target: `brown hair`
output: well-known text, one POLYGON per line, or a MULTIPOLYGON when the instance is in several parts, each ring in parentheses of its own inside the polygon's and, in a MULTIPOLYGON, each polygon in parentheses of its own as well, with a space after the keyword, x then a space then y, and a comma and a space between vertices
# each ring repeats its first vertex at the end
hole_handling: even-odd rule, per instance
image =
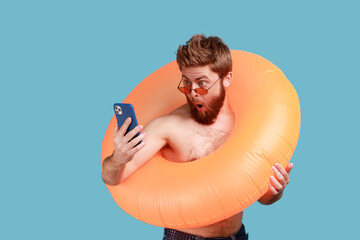
POLYGON ((179 66, 180 70, 182 70, 182 67, 201 66, 210 65, 210 69, 218 74, 220 78, 224 78, 232 69, 232 59, 230 51, 228 47, 219 37, 213 36, 206 37, 205 35, 195 34, 197 35, 192 36, 189 41, 187 41, 185 45, 180 45, 177 51, 177 55, 176 60, 179 66))

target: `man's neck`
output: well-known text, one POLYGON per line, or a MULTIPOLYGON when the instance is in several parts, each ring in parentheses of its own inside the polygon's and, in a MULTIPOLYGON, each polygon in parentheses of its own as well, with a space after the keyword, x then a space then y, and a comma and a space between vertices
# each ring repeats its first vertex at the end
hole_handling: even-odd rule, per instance
POLYGON ((227 98, 225 97, 223 106, 222 106, 216 119, 214 123, 210 125, 212 127, 221 129, 227 132, 231 132, 234 126, 235 120, 235 116, 230 106, 227 101, 227 98))

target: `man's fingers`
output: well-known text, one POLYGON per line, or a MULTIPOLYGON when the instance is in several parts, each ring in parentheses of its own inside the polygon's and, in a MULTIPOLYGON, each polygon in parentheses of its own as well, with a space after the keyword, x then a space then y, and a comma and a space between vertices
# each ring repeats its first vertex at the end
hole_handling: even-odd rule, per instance
POLYGON ((289 163, 286 167, 286 172, 289 173, 290 173, 290 172, 292 169, 294 165, 293 163, 289 163))
POLYGON ((285 176, 283 176, 283 175, 279 170, 278 168, 274 167, 272 167, 272 169, 276 177, 281 184, 282 186, 286 186, 286 183, 285 176))
POLYGON ((114 133, 116 133, 118 129, 117 121, 115 121, 114 133))
POLYGON ((273 171, 275 176, 271 176, 270 179, 270 190, 273 195, 275 195, 283 191, 286 186, 289 182, 290 181, 289 177, 289 173, 293 166, 292 162, 291 164, 290 162, 285 169, 278 163, 276 163, 272 168, 273 171), (276 179, 275 177, 276 175, 276 179))
POLYGON ((125 140, 127 142, 131 141, 143 128, 143 126, 141 125, 139 125, 137 126, 125 135, 124 141, 125 140))
POLYGON ((290 181, 288 173, 280 164, 276 163, 275 165, 277 169, 281 174, 284 179, 284 184, 290 183, 288 182, 290 181))
POLYGON ((128 117, 120 128, 119 130, 119 134, 121 134, 121 136, 124 136, 127 130, 131 123, 132 119, 129 117, 128 117))
POLYGON ((272 176, 270 177, 272 186, 276 189, 277 192, 282 191, 284 188, 282 184, 280 183, 279 182, 274 176, 272 176))
POLYGON ((132 148, 134 147, 145 137, 146 133, 145 132, 140 134, 138 134, 140 135, 136 137, 130 141, 131 146, 132 148))
POLYGON ((269 188, 272 194, 274 195, 278 194, 278 191, 273 187, 271 183, 269 184, 269 188))
POLYGON ((144 147, 146 142, 144 140, 136 146, 132 148, 129 152, 130 154, 134 154, 140 150, 144 147))

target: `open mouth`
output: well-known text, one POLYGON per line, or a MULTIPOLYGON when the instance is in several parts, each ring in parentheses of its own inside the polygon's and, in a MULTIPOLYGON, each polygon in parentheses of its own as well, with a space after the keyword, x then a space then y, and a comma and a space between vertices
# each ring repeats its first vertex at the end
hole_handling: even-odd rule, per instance
POLYGON ((200 104, 197 104, 195 105, 197 110, 200 111, 204 111, 205 109, 204 105, 200 104))

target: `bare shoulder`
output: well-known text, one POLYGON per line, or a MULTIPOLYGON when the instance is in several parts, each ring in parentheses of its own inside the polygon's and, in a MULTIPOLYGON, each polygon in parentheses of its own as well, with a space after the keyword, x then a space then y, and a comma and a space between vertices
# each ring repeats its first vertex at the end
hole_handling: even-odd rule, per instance
POLYGON ((187 120, 191 119, 191 118, 188 107, 186 104, 181 106, 169 113, 160 117, 154 119, 147 124, 144 129, 145 132, 156 130, 159 134, 165 134, 170 133, 180 124, 187 120))
POLYGON ((191 120, 190 110, 188 104, 184 104, 168 114, 168 115, 165 116, 169 118, 167 119, 170 121, 180 121, 191 120))

